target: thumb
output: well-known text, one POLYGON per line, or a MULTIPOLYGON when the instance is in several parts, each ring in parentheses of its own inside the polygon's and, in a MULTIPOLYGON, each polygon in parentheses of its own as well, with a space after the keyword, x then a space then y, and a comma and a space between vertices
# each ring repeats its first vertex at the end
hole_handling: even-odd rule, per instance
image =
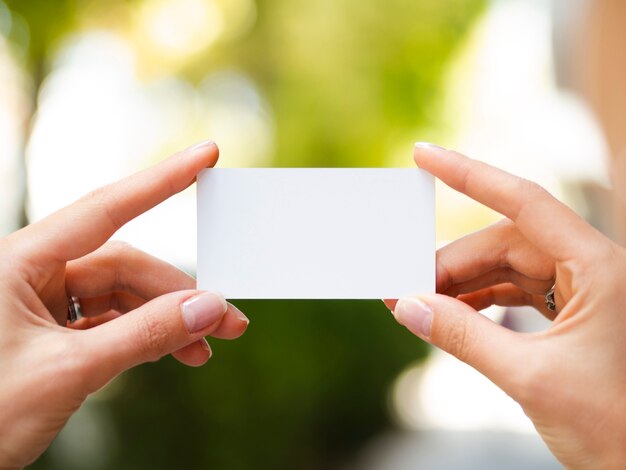
POLYGON ((435 294, 411 298, 405 298, 398 301, 393 312, 394 316, 398 322, 416 335, 458 358, 476 369, 507 392, 514 392, 515 371, 525 356, 526 344, 523 336, 497 324, 462 302, 449 296, 435 294))
POLYGON ((216 330, 220 325, 227 311, 227 303, 220 294, 194 291, 182 291, 161 296, 118 318, 81 333, 90 336, 85 339, 93 367, 89 368, 95 377, 95 390, 103 385, 121 372, 139 364, 157 360, 164 356, 195 342, 216 330))

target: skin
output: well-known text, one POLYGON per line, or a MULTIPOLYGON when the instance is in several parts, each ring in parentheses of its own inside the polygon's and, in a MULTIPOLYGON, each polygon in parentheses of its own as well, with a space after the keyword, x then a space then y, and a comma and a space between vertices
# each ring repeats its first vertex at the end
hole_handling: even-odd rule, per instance
POLYGON ((247 318, 220 296, 195 290, 195 280, 176 268, 128 245, 108 240, 122 225, 192 184, 199 170, 215 165, 219 149, 208 141, 174 155, 156 166, 118 182, 95 191, 46 218, 0 240, 0 357, 0 468, 21 468, 35 460, 47 447, 69 418, 90 394, 98 390, 123 371, 142 363, 156 360, 171 353, 182 363, 194 366, 204 364, 212 354, 204 336, 233 339, 242 335, 248 324, 247 318), (194 310, 205 316, 211 309, 210 324, 202 323, 199 331, 188 332, 183 311, 189 299, 195 302, 194 310), (71 326, 67 324, 67 295, 80 297, 85 317, 71 326))
MULTIPOLYGON (((455 189, 505 215, 504 221, 446 246, 437 253, 437 294, 386 302, 399 322, 416 334, 479 370, 520 404, 556 457, 568 468, 619 468, 626 459, 626 402, 622 399, 626 386, 626 342, 622 340, 626 325, 622 301, 625 293, 621 276, 626 270, 626 252, 537 185, 451 151, 419 145, 415 152, 416 163, 455 189), (523 334, 504 329, 476 312, 494 304, 506 306, 532 305, 554 321, 551 328, 541 333, 523 334), (556 282, 557 313, 545 309, 543 294, 556 282)), ((124 244, 106 242, 120 226, 191 184, 200 169, 214 165, 219 152, 212 142, 190 148, 146 171, 89 194, 72 205, 0 241, 0 291, 0 389, 0 468, 22 468, 39 456, 86 397, 128 368, 173 353, 183 364, 201 365, 212 355, 204 337, 235 338, 244 333, 249 321, 234 306, 226 304, 216 320, 196 332, 188 332, 182 312, 187 301, 203 294, 194 289, 195 281, 178 269, 124 244), (80 297, 86 317, 70 327, 66 326, 67 295, 80 297)))
POLYGON ((553 453, 566 468, 622 468, 626 458, 626 360, 624 300, 626 293, 623 276, 626 271, 626 252, 537 185, 452 151, 418 144, 414 154, 416 163, 454 189, 501 213, 506 220, 449 244, 437 252, 437 294, 420 296, 414 300, 386 301, 398 321, 414 333, 477 369, 519 403, 553 453), (510 331, 476 312, 493 304, 504 306, 531 305, 554 321, 548 331, 526 334, 510 331), (544 295, 556 281, 557 312, 545 309, 544 295))

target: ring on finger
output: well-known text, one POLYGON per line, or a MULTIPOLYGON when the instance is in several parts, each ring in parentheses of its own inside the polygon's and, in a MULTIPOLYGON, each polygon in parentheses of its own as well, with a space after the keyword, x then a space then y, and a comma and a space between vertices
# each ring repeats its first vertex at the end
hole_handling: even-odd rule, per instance
POLYGON ((68 308, 67 321, 71 324, 83 317, 82 310, 80 302, 78 298, 71 295, 68 299, 68 308))
POLYGON ((554 312, 556 311, 555 294, 555 289, 556 285, 555 283, 548 291, 545 295, 545 304, 548 310, 554 312))

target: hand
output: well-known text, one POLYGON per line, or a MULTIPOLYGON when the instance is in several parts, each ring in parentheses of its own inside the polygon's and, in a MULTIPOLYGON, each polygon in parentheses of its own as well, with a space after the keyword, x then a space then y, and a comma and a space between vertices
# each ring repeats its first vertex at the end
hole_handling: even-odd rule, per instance
POLYGON ((626 340, 626 299, 623 275, 626 271, 626 252, 537 185, 456 153, 432 146, 417 145, 414 154, 417 165, 433 174, 454 189, 503 214, 507 220, 457 241, 438 251, 437 262, 437 294, 405 299, 396 302, 394 313, 397 320, 415 334, 459 358, 481 372, 519 403, 556 457, 568 468, 619 468, 626 460, 626 340), (529 334, 513 333, 476 312, 493 304, 505 306, 531 305, 553 320, 551 328, 544 332, 529 334), (555 282, 557 313, 545 308, 544 296, 555 282))
POLYGON ((87 397, 125 370, 147 361, 154 361, 171 352, 182 362, 194 366, 203 364, 212 355, 204 335, 230 339, 240 336, 249 324, 247 318, 219 295, 195 291, 195 280, 176 268, 122 243, 105 243, 122 225, 193 183, 197 172, 217 162, 218 150, 212 142, 206 142, 175 155, 154 167, 94 192, 43 220, 0 240, 0 390, 0 468, 21 468, 37 458, 87 397), (68 296, 79 296, 85 317, 68 328, 66 324, 68 296))

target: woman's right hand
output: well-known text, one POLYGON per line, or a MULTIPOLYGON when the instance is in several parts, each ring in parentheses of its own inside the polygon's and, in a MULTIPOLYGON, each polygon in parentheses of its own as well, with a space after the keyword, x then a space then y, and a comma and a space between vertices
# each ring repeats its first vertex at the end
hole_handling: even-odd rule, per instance
POLYGON ((399 300, 395 306, 394 317, 415 334, 457 357, 480 371, 520 404, 556 457, 568 468, 622 468, 626 459, 626 294, 626 252, 537 185, 451 151, 431 146, 417 145, 415 152, 415 162, 450 186, 508 217, 505 221, 452 243, 439 251, 437 257, 437 293, 399 300), (507 306, 532 305, 554 322, 546 332, 527 334, 512 332, 476 312, 492 304, 507 306), (555 284, 556 312, 545 306, 545 293, 555 284))
POLYGON ((98 390, 125 370, 171 353, 180 361, 191 366, 203 365, 212 353, 205 336, 234 340, 245 332, 249 322, 246 316, 217 293, 197 291, 194 279, 171 265, 120 242, 107 243, 109 238, 124 224, 191 185, 199 171, 215 164, 218 158, 217 146, 209 140, 176 154, 157 165, 88 194, 73 204, 0 240, 0 419, 0 469, 22 468, 31 463, 44 451, 69 418, 90 394, 98 390), (67 325, 68 297, 79 297, 85 317, 74 324, 67 325))

